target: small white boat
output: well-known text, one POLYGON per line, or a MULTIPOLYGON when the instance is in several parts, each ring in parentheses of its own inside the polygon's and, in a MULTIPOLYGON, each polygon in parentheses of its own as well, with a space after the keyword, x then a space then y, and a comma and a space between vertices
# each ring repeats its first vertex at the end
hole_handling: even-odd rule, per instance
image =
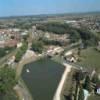
POLYGON ((26 69, 26 72, 29 73, 31 71, 28 69, 26 69))

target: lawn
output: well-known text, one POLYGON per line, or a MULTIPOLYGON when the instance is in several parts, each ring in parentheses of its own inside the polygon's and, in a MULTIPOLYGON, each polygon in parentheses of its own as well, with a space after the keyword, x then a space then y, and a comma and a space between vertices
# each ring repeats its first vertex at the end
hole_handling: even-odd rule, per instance
POLYGON ((89 97, 88 100, 100 100, 100 96, 94 95, 93 95, 89 97))
POLYGON ((80 62, 76 63, 84 67, 91 68, 96 68, 96 71, 97 69, 100 73, 100 52, 97 51, 93 48, 88 48, 81 51, 80 59, 80 62))

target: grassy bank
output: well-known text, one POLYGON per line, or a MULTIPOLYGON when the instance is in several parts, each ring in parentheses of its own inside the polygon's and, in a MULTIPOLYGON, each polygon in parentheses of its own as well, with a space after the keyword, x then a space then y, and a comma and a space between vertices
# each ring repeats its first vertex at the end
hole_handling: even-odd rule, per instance
POLYGON ((95 95, 91 95, 88 99, 89 100, 100 100, 100 96, 95 95))
POLYGON ((63 87, 61 95, 61 100, 70 100, 67 98, 71 96, 70 95, 73 91, 74 93, 73 85, 74 87, 73 80, 73 74, 75 73, 75 69, 71 69, 71 71, 66 79, 66 80, 63 87))
POLYGON ((100 52, 97 51, 93 48, 89 48, 85 49, 81 51, 80 60, 81 61, 77 62, 78 65, 91 69, 91 68, 94 69, 94 68, 98 71, 100 72, 100 52))

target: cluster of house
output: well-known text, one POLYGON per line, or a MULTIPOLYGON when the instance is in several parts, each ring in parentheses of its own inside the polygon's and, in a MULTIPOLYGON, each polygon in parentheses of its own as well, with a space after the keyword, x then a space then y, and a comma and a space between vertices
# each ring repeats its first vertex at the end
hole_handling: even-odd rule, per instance
POLYGON ((74 51, 76 51, 74 49, 66 52, 65 51, 64 58, 65 60, 70 62, 74 63, 78 61, 78 58, 77 53, 76 55, 74 51))
POLYGON ((1 48, 8 46, 9 47, 13 47, 17 45, 19 38, 18 30, 17 29, 13 30, 15 29, 0 29, 0 47, 3 47, 1 48))
POLYGON ((78 28, 82 27, 86 27, 90 30, 97 32, 100 32, 100 20, 99 22, 100 18, 99 16, 91 16, 93 17, 89 16, 83 16, 85 17, 82 16, 81 18, 81 16, 77 18, 68 19, 70 20, 65 20, 65 23, 72 25, 74 27, 78 28))
POLYGON ((64 51, 65 50, 61 47, 57 46, 50 46, 47 51, 46 54, 46 55, 51 57, 60 53, 64 51))
POLYGON ((85 20, 65 20, 65 23, 69 24, 73 27, 80 28, 82 22, 83 24, 85 20))
POLYGON ((69 34, 60 35, 47 32, 44 34, 44 38, 45 38, 49 40, 54 40, 64 42, 68 43, 69 41, 70 43, 69 34))
POLYGON ((26 32, 21 32, 20 29, 0 29, 0 48, 9 47, 16 47, 20 40, 21 40, 23 34, 24 35, 25 35, 29 32, 24 31, 26 32))
POLYGON ((37 39, 35 38, 39 39, 37 38, 42 38, 49 41, 54 41, 59 42, 64 45, 69 44, 70 43, 69 34, 65 33, 67 34, 61 35, 55 34, 51 32, 44 32, 40 30, 38 30, 37 31, 36 26, 32 26, 32 34, 33 38, 37 39))

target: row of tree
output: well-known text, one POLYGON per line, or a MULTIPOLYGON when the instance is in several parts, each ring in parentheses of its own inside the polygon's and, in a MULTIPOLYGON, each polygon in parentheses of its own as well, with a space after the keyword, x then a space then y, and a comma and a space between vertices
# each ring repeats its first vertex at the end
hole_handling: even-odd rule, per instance
POLYGON ((75 100, 84 100, 85 96, 84 94, 84 90, 88 90, 86 91, 91 92, 92 90, 91 84, 91 80, 88 74, 85 75, 85 72, 84 74, 81 70, 80 72, 76 72, 75 76, 76 84, 76 89, 75 96, 75 100))
POLYGON ((41 41, 46 45, 55 45, 62 46, 67 44, 67 42, 63 41, 53 40, 49 40, 45 38, 42 38, 41 41))
POLYGON ((63 34, 67 33, 70 29, 70 26, 68 24, 54 23, 43 23, 45 24, 37 25, 37 29, 40 30, 45 31, 52 32, 56 34, 63 34))
POLYGON ((15 57, 16 57, 15 61, 18 62, 20 61, 22 57, 25 53, 28 47, 28 43, 24 42, 22 46, 21 46, 17 52, 17 53, 15 57))
POLYGON ((78 29, 72 27, 65 23, 45 23, 43 24, 39 25, 41 24, 37 25, 37 29, 40 30, 44 31, 47 32, 45 31, 51 32, 55 34, 60 34, 58 35, 65 34, 69 34, 70 36, 71 42, 75 42, 79 40, 80 38, 86 46, 91 45, 96 45, 99 39, 96 34, 95 34, 91 32, 87 29, 82 28, 78 29))
POLYGON ((32 50, 38 53, 42 53, 43 49, 43 42, 42 41, 38 41, 36 40, 32 42, 32 50))
POLYGON ((16 78, 15 77, 16 73, 15 75, 15 70, 12 69, 7 66, 0 68, 0 100, 16 100, 16 97, 15 97, 13 89, 17 82, 16 78))
POLYGON ((4 47, 6 48, 0 48, 0 58, 3 57, 8 53, 14 49, 15 48, 8 47, 4 47))

